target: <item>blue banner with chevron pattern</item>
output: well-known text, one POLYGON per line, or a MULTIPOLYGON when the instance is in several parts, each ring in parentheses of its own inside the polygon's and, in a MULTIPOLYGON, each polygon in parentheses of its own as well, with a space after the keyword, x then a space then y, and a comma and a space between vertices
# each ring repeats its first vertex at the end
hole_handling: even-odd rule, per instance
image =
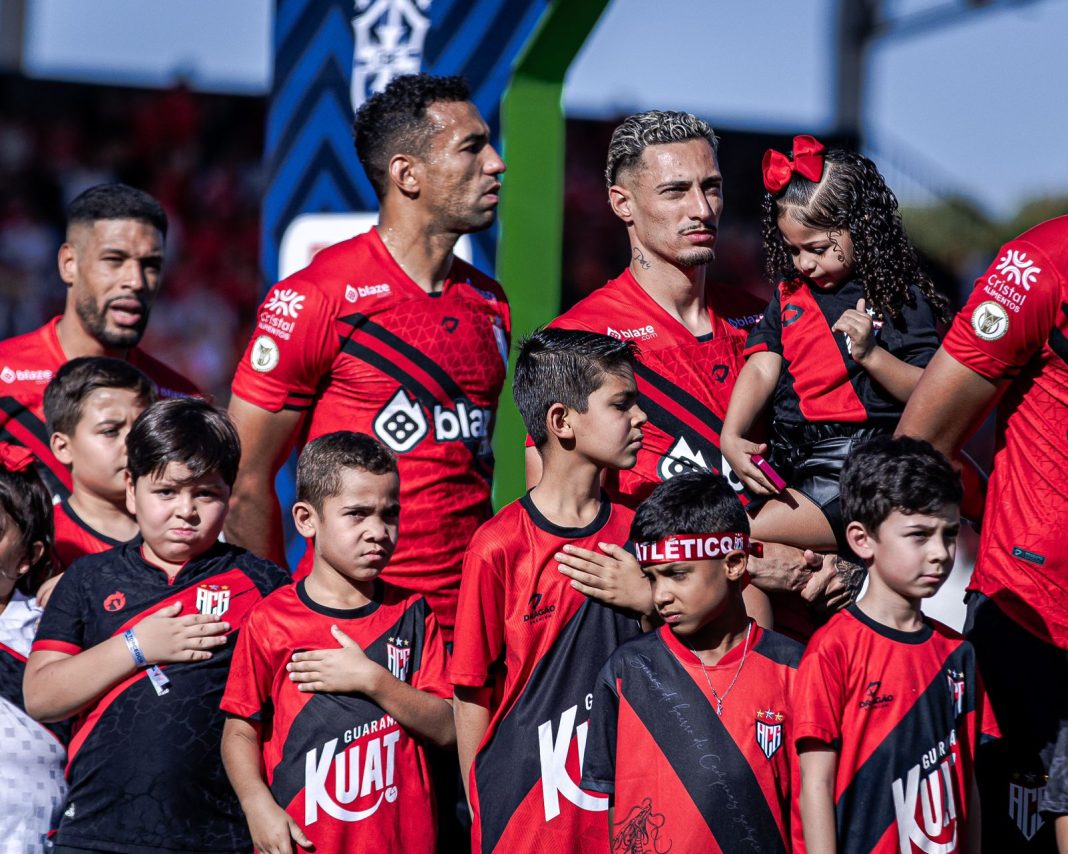
MULTIPOLYGON (((463 74, 472 85, 474 102, 492 128, 495 140, 499 144, 499 106, 514 60, 532 32, 550 0, 277 0, 274 30, 275 70, 266 131, 266 155, 268 185, 263 205, 261 267, 267 286, 279 277, 279 255, 287 228, 301 214, 377 210, 377 200, 355 155, 350 128, 355 109, 370 94, 385 87, 393 76, 424 70, 438 75, 463 74)), ((489 232, 474 236, 473 254, 476 265, 492 271, 494 235, 489 232)))

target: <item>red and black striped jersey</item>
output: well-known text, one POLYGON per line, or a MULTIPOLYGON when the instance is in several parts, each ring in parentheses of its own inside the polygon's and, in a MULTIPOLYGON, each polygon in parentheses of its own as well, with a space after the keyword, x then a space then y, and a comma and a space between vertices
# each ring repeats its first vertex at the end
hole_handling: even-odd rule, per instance
POLYGON ((272 287, 260 308, 256 329, 234 376, 233 394, 273 413, 284 409, 307 413, 297 438, 297 448, 325 433, 348 429, 373 434, 398 454, 403 512, 397 549, 382 577, 428 597, 447 641, 451 640, 464 549, 477 527, 491 515, 490 493, 493 470, 492 433, 498 399, 506 373, 510 331, 510 310, 499 284, 457 258, 440 294, 427 294, 393 259, 374 228, 364 234, 320 251, 309 266, 272 287))
POLYGON ((719 285, 709 284, 705 293, 713 333, 698 338, 667 312, 638 284, 629 270, 589 295, 552 322, 552 327, 585 330, 635 342, 639 349, 635 373, 640 405, 650 420, 643 426, 643 442, 636 466, 627 471, 609 471, 606 484, 612 499, 634 507, 650 493, 657 483, 694 468, 723 472, 736 490, 741 490, 741 483, 723 468, 718 439, 732 390, 742 363, 747 329, 759 320, 764 307, 745 291, 730 291, 719 285))
POLYGON ((76 655, 133 627, 145 617, 170 604, 180 601, 183 614, 211 613, 231 623, 230 640, 205 661, 161 665, 170 682, 169 692, 158 696, 142 668, 109 689, 75 717, 66 770, 70 790, 55 844, 136 854, 163 849, 190 852, 248 852, 251 843, 242 811, 224 772, 219 751, 224 715, 219 707, 230 666, 234 638, 253 606, 273 590, 290 582, 286 571, 241 549, 220 543, 184 565, 173 579, 143 557, 140 537, 112 550, 80 559, 64 572, 46 608, 32 648, 76 655))
MULTIPOLYGON (((46 429, 43 405, 44 390, 55 374, 69 359, 61 348, 56 329, 61 318, 57 317, 38 329, 0 342, 0 440, 28 448, 42 464, 39 469, 53 496, 68 497, 72 486, 69 470, 55 458, 50 449, 50 438, 46 429)), ((128 352, 128 361, 142 371, 155 383, 161 397, 195 396, 200 393, 192 383, 137 347, 128 352)))
POLYGON ((95 530, 78 515, 70 505, 69 500, 64 499, 53 506, 55 537, 54 551, 60 570, 64 570, 77 559, 83 556, 102 552, 122 544, 122 541, 115 540, 95 530))
POLYGON ((813 636, 802 661, 795 694, 795 740, 812 739, 833 746, 838 754, 835 794, 839 852, 917 853, 966 851, 966 830, 976 747, 984 740, 1000 736, 976 668, 974 648, 957 633, 931 619, 917 632, 904 632, 879 624, 855 605, 836 615, 813 636))
MULTIPOLYGON (((853 360, 847 347, 848 337, 831 329, 845 311, 854 308, 865 295, 863 284, 854 278, 828 290, 813 286, 802 277, 779 282, 761 321, 751 330, 745 349, 745 355, 767 350, 782 356, 783 364, 773 397, 774 419, 792 425, 814 422, 880 422, 892 426, 900 417, 904 405, 877 383, 860 364, 853 360)), ((902 305, 899 317, 874 321, 875 344, 910 365, 925 367, 939 346, 936 313, 926 296, 916 287, 911 287, 911 304, 902 305)))
POLYGON ((490 724, 477 753, 469 782, 473 813, 472 850, 483 852, 584 852, 604 846, 607 798, 579 789, 587 724, 596 675, 610 652, 640 631, 637 621, 577 593, 559 570, 555 555, 566 543, 597 551, 597 542, 625 544, 633 512, 604 500, 597 518, 584 528, 564 528, 546 519, 528 495, 504 508, 475 534, 465 557, 451 678, 456 686, 494 687, 490 724))
POLYGON ((997 410, 996 454, 989 486, 979 550, 969 588, 988 596, 1015 621, 1043 639, 1068 649, 1068 560, 1063 531, 1068 524, 1068 262, 1068 217, 1059 217, 1039 225, 1006 244, 984 274, 978 278, 968 304, 960 311, 944 341, 947 354, 994 383, 1008 383, 997 410))
POLYGON ((667 626, 624 645, 611 656, 596 682, 582 781, 585 787, 612 795, 615 851, 739 852, 786 853, 801 835, 795 812, 798 767, 792 737, 795 720, 790 697, 803 647, 794 641, 752 624, 748 650, 740 643, 709 668, 667 626), (710 683, 723 701, 722 715, 717 715, 710 683))
POLYGON ((412 687, 445 699, 452 696, 446 677, 446 653, 437 624, 424 597, 377 581, 371 602, 358 609, 346 610, 326 607, 309 598, 302 581, 271 594, 251 612, 238 641, 222 706, 224 712, 260 722, 266 779, 275 798, 322 852, 367 851, 431 852, 435 850, 434 803, 425 753, 421 744, 399 722, 363 694, 302 693, 288 677, 286 666, 295 652, 338 647, 329 629, 335 624, 353 639, 369 658, 412 687))

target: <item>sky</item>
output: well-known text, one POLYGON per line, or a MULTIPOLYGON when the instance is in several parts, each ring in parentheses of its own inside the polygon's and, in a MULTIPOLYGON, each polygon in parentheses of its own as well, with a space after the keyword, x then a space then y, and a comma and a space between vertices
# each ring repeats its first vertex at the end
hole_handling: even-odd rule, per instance
MULTIPOLYGON (((1037 195, 1068 192, 1068 112, 1063 107, 1068 80, 1068 53, 1062 46, 1068 27, 1068 0, 1037 0, 1022 4, 1007 3, 960 17, 953 25, 876 42, 870 55, 863 121, 867 145, 904 201, 921 186, 969 196, 994 215, 1010 215, 1021 202, 1037 195)), ((613 0, 568 75, 564 104, 570 116, 603 116, 656 107, 689 109, 727 129, 822 133, 834 129, 834 0, 613 0)), ((264 94, 270 83, 271 0, 96 0, 85 4, 61 0, 37 0, 27 5, 26 69, 37 76, 163 86, 180 71, 210 90, 264 94)), ((963 8, 965 0, 884 0, 885 8, 908 11, 955 3, 963 8)))

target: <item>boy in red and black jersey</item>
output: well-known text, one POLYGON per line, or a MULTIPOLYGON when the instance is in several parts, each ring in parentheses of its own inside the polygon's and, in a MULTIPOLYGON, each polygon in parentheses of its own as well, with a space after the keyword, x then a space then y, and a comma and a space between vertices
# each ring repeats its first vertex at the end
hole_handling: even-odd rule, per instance
POLYGON ((601 491, 602 472, 633 467, 640 448, 645 415, 638 406, 631 344, 589 332, 543 329, 524 342, 517 362, 514 390, 517 405, 542 458, 542 479, 526 496, 508 506, 476 532, 465 557, 451 679, 456 688, 457 739, 473 817, 473 851, 589 851, 603 845, 606 798, 579 788, 590 698, 596 675, 607 654, 641 630, 637 618, 583 597, 558 570, 560 552, 576 546, 592 551, 602 544, 613 554, 626 542, 631 512, 610 502, 601 491))
POLYGON ((630 533, 644 574, 650 580, 656 612, 666 625, 619 648, 603 667, 595 688, 582 781, 587 788, 610 795, 613 805, 608 820, 614 850, 761 852, 788 852, 801 833, 790 812, 797 784, 797 763, 792 741, 793 720, 790 695, 802 649, 797 642, 759 626, 747 616, 741 593, 749 551, 748 519, 740 502, 724 479, 709 472, 683 474, 657 487, 636 512, 630 533))
POLYGON ((297 478, 298 500, 292 511, 299 532, 313 541, 314 564, 308 577, 272 595, 255 608, 240 639, 222 707, 229 714, 221 745, 227 771, 245 811, 257 851, 289 851, 295 845, 327 854, 358 850, 424 852, 435 851, 434 806, 424 742, 447 748, 456 742, 446 675, 446 653, 436 621, 423 597, 384 583, 379 577, 395 548, 401 506, 396 457, 369 435, 340 431, 313 440, 300 455, 297 478))
POLYGON ((978 799, 973 765, 978 744, 999 734, 977 672, 973 647, 954 631, 923 616, 919 603, 936 592, 952 568, 959 525, 960 480, 944 457, 923 440, 880 437, 854 451, 842 472, 841 489, 850 546, 869 566, 869 588, 857 604, 836 616, 813 637, 802 661, 795 699, 797 739, 802 770, 801 809, 806 846, 819 852, 952 852, 973 850, 978 841, 978 799))
MULTIPOLYGON (((130 363, 107 357, 79 357, 63 365, 45 390, 44 410, 51 449, 57 460, 70 470, 72 485, 71 495, 55 505, 55 550, 61 571, 79 557, 105 551, 132 539, 138 532, 136 520, 125 504, 126 437, 135 419, 156 400, 156 391, 150 379, 130 363)), ((49 581, 38 595, 46 602, 54 583, 49 581)))
POLYGON ((142 536, 113 550, 79 559, 62 577, 46 609, 25 671, 26 710, 38 720, 53 721, 75 717, 67 773, 70 790, 56 836, 57 851, 88 849, 135 854, 163 849, 190 852, 245 852, 251 846, 239 804, 226 779, 216 748, 224 722, 219 706, 229 669, 231 647, 226 637, 240 628, 253 604, 290 580, 283 570, 240 549, 218 542, 241 449, 236 432, 226 417, 201 399, 185 398, 159 402, 139 416, 128 436, 128 504, 137 519, 142 536))

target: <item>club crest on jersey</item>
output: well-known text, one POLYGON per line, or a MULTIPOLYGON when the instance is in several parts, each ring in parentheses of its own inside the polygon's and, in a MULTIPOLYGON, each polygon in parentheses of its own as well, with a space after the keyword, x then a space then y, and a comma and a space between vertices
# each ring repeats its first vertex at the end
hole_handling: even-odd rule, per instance
POLYGON ((946 672, 948 684, 953 702, 954 710, 954 714, 957 718, 962 714, 965 692, 965 680, 962 672, 949 668, 946 672))
POLYGON ((411 651, 409 640, 398 637, 389 637, 386 646, 388 668, 394 677, 400 681, 407 681, 411 651))
POLYGON ((777 712, 770 709, 766 709, 756 712, 756 726, 755 733, 757 743, 767 759, 771 759, 774 754, 781 748, 783 740, 783 726, 784 716, 781 712, 777 712))
POLYGON ((1038 809, 1039 801, 1045 788, 1045 781, 1040 775, 1015 773, 1011 777, 1008 788, 1008 814, 1026 840, 1030 841, 1043 825, 1044 821, 1038 809))
POLYGON ((661 459, 658 466, 658 474, 661 480, 668 480, 678 475, 694 471, 708 471, 709 467, 701 451, 695 451, 687 441, 685 436, 680 436, 661 459))
POLYGON ((228 610, 230 602, 230 589, 228 585, 208 583, 198 585, 196 592, 196 607, 201 614, 221 617, 228 610))
POLYGON ((126 598, 124 593, 120 591, 116 591, 105 598, 103 605, 104 610, 110 612, 115 612, 123 609, 126 605, 126 598))

